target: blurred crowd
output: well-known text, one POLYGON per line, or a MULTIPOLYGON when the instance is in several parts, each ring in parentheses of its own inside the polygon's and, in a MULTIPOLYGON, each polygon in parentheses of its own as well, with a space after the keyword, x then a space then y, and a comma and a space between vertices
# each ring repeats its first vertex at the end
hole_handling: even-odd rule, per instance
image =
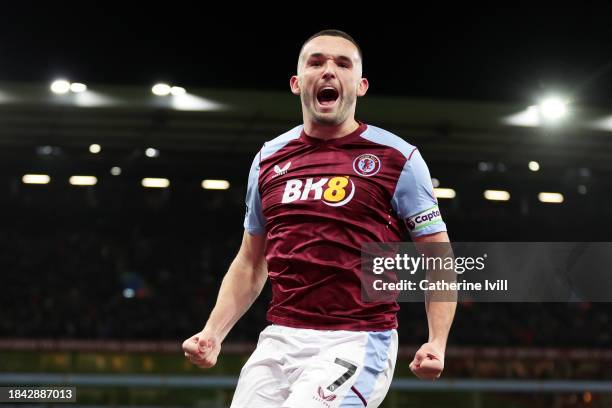
MULTIPOLYGON (((221 280, 240 244, 242 233, 243 206, 242 192, 212 192, 180 195, 166 191, 143 192, 137 191, 111 195, 73 189, 54 194, 51 201, 46 191, 22 190, 0 205, 0 269, 2 273, 0 304, 0 337, 26 337, 104 339, 182 339, 201 329, 214 304, 221 280)), ((504 303, 487 304, 460 304, 449 342, 454 345, 587 347, 608 347, 612 342, 610 331, 612 306, 605 303, 504 303)), ((419 344, 427 339, 426 315, 422 304, 404 303, 399 314, 401 341, 405 344, 419 344)), ((267 285, 261 297, 230 334, 230 340, 255 341, 260 330, 266 325, 265 314, 271 291, 267 285)), ((453 238, 469 239, 471 232, 479 239, 496 237, 495 230, 486 235, 488 226, 477 227, 469 220, 475 214, 463 214, 448 207, 446 220, 453 238)), ((517 223, 511 218, 492 213, 491 218, 510 240, 517 223)), ((527 239, 516 235, 515 240, 527 239)))

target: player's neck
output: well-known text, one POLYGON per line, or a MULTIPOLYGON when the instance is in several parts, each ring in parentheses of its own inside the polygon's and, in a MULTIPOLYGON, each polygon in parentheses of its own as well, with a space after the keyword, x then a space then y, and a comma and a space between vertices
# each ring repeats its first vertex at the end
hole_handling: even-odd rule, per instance
POLYGON ((353 117, 351 119, 337 125, 325 125, 309 121, 305 122, 304 127, 304 132, 309 136, 326 140, 340 138, 350 134, 356 130, 359 126, 359 124, 353 117))

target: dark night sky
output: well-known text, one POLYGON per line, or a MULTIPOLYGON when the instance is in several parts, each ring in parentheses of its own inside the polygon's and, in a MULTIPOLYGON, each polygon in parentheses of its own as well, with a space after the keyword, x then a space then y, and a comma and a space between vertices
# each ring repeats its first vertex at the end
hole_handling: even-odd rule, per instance
POLYGON ((566 92, 580 104, 612 107, 612 38, 611 7, 579 6, 569 7, 524 5, 511 8, 449 9, 441 2, 433 2, 429 8, 394 9, 389 6, 376 10, 354 5, 351 15, 329 14, 326 3, 288 3, 271 11, 249 11, 234 5, 234 10, 214 11, 200 7, 180 7, 170 3, 154 8, 143 5, 141 9, 104 5, 75 6, 53 11, 36 6, 4 6, 0 19, 0 81, 32 81, 47 82, 59 75, 90 84, 124 84, 150 86, 155 81, 162 80, 189 87, 243 88, 285 91, 303 40, 315 31, 330 27, 346 30, 360 42, 365 54, 365 73, 371 83, 370 93, 380 95, 511 101, 531 101, 544 91, 555 90, 566 92), (308 14, 300 15, 307 8, 312 9, 308 14))

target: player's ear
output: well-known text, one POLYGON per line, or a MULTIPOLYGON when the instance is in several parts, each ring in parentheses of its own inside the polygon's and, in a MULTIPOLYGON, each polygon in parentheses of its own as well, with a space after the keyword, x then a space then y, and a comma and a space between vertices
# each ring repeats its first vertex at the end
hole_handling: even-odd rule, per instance
POLYGON ((301 90, 299 84, 299 80, 298 76, 295 75, 290 78, 290 88, 292 93, 299 96, 301 94, 301 90))
POLYGON ((357 92, 357 96, 360 97, 364 96, 366 93, 369 87, 369 83, 367 79, 365 78, 361 78, 358 85, 357 92))

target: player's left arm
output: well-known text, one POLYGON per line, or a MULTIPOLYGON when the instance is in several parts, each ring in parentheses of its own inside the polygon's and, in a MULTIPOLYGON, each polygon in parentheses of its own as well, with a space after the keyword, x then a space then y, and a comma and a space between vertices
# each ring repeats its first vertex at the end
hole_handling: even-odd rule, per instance
MULTIPOLYGON (((392 204, 398 215, 404 220, 409 231, 413 242, 426 257, 437 257, 451 245, 436 245, 427 243, 448 243, 449 239, 434 191, 430 174, 426 163, 417 148, 404 152, 407 158, 397 184, 392 200, 392 204)), ((429 331, 429 339, 417 352, 410 366, 415 375, 422 379, 435 379, 441 375, 444 365, 444 358, 449 331, 455 314, 456 304, 453 295, 449 296, 445 293, 436 293, 433 297, 427 296, 425 305, 427 314, 429 331), (453 299, 449 302, 439 301, 453 299)), ((436 277, 439 272, 445 275, 445 271, 428 271, 428 279, 436 277)))
MULTIPOLYGON (((428 342, 422 345, 415 355, 414 359, 410 364, 410 368, 417 377, 424 379, 433 380, 440 377, 444 367, 444 360, 447 341, 451 326, 454 318, 456 307, 456 301, 448 299, 433 299, 427 296, 425 305, 427 316, 429 333, 428 342)), ((444 231, 412 238, 417 245, 420 243, 449 243, 449 238, 447 232, 444 231)), ((437 256, 436 252, 440 249, 434 245, 422 245, 420 247, 425 256, 437 256)))

